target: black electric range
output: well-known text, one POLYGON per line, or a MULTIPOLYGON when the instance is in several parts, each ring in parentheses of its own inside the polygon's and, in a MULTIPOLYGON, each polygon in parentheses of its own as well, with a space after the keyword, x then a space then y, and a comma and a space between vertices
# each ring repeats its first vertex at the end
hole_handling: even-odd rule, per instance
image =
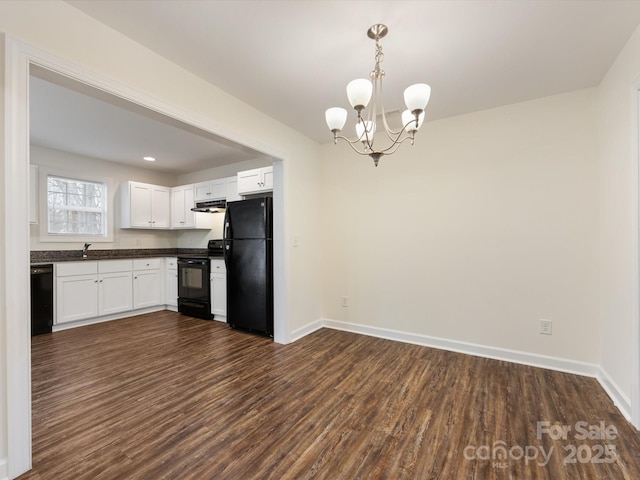
POLYGON ((207 254, 196 254, 178 255, 177 263, 178 269, 178 311, 186 315, 209 320, 212 319, 211 309, 210 270, 210 259, 218 259, 223 258, 223 240, 210 240, 208 243, 207 254))

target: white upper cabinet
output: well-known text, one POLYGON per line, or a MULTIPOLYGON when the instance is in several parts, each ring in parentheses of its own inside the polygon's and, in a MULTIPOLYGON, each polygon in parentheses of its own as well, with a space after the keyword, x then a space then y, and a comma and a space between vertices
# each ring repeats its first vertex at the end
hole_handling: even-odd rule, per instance
POLYGON ((194 206, 194 186, 182 186, 180 187, 175 187, 171 189, 171 224, 172 228, 189 228, 195 226, 195 213, 189 210, 194 206))
POLYGON ((237 176, 225 178, 226 186, 226 201, 228 202, 242 200, 242 196, 238 192, 238 180, 237 176))
POLYGON ((238 182, 238 195, 244 195, 253 194, 265 192, 269 192, 273 190, 273 170, 272 166, 238 172, 237 176, 238 182))
POLYGON ((186 186, 175 187, 171 189, 171 201, 172 209, 171 213, 172 225, 172 229, 210 229, 213 227, 211 214, 207 213, 198 213, 191 211, 195 204, 194 195, 195 189, 194 185, 184 185, 186 186))
POLYGON ((121 228, 143 228, 168 229, 171 225, 171 188, 131 181, 125 182, 121 185, 121 228))
POLYGON ((195 202, 199 202, 203 201, 212 200, 225 199, 226 193, 225 179, 219 179, 195 184, 195 202))

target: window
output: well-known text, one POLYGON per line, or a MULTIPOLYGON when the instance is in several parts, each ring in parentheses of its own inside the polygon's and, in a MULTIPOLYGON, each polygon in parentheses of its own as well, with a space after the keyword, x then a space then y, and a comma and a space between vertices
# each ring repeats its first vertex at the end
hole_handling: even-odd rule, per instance
POLYGON ((46 178, 46 191, 47 235, 65 237, 86 237, 91 238, 107 236, 107 183, 101 182, 69 178, 48 174, 46 178))

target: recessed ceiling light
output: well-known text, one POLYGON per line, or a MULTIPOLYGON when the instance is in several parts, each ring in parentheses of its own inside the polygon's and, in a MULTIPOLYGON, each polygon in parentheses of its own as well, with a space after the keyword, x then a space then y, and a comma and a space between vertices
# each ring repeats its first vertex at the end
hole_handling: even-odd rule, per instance
POLYGON ((142 158, 146 161, 152 162, 156 161, 156 157, 146 156, 142 158))

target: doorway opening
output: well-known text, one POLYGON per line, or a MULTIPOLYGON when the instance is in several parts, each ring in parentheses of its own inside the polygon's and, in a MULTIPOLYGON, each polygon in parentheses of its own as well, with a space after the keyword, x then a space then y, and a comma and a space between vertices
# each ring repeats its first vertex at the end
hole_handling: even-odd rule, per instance
POLYGON ((7 366, 7 449, 8 453, 7 474, 11 479, 31 468, 31 426, 30 323, 23 320, 29 318, 29 227, 28 223, 29 161, 29 78, 32 71, 41 76, 51 75, 77 87, 125 103, 133 110, 139 110, 190 131, 216 140, 221 143, 256 152, 272 161, 274 173, 274 341, 288 344, 289 336, 285 304, 284 249, 284 159, 272 146, 261 144, 241 133, 217 133, 216 126, 209 121, 196 116, 52 55, 8 37, 6 41, 5 58, 6 75, 5 92, 6 123, 5 128, 6 153, 5 164, 5 236, 4 266, 5 272, 11 272, 11 282, 6 282, 5 293, 7 326, 5 339, 7 366))

